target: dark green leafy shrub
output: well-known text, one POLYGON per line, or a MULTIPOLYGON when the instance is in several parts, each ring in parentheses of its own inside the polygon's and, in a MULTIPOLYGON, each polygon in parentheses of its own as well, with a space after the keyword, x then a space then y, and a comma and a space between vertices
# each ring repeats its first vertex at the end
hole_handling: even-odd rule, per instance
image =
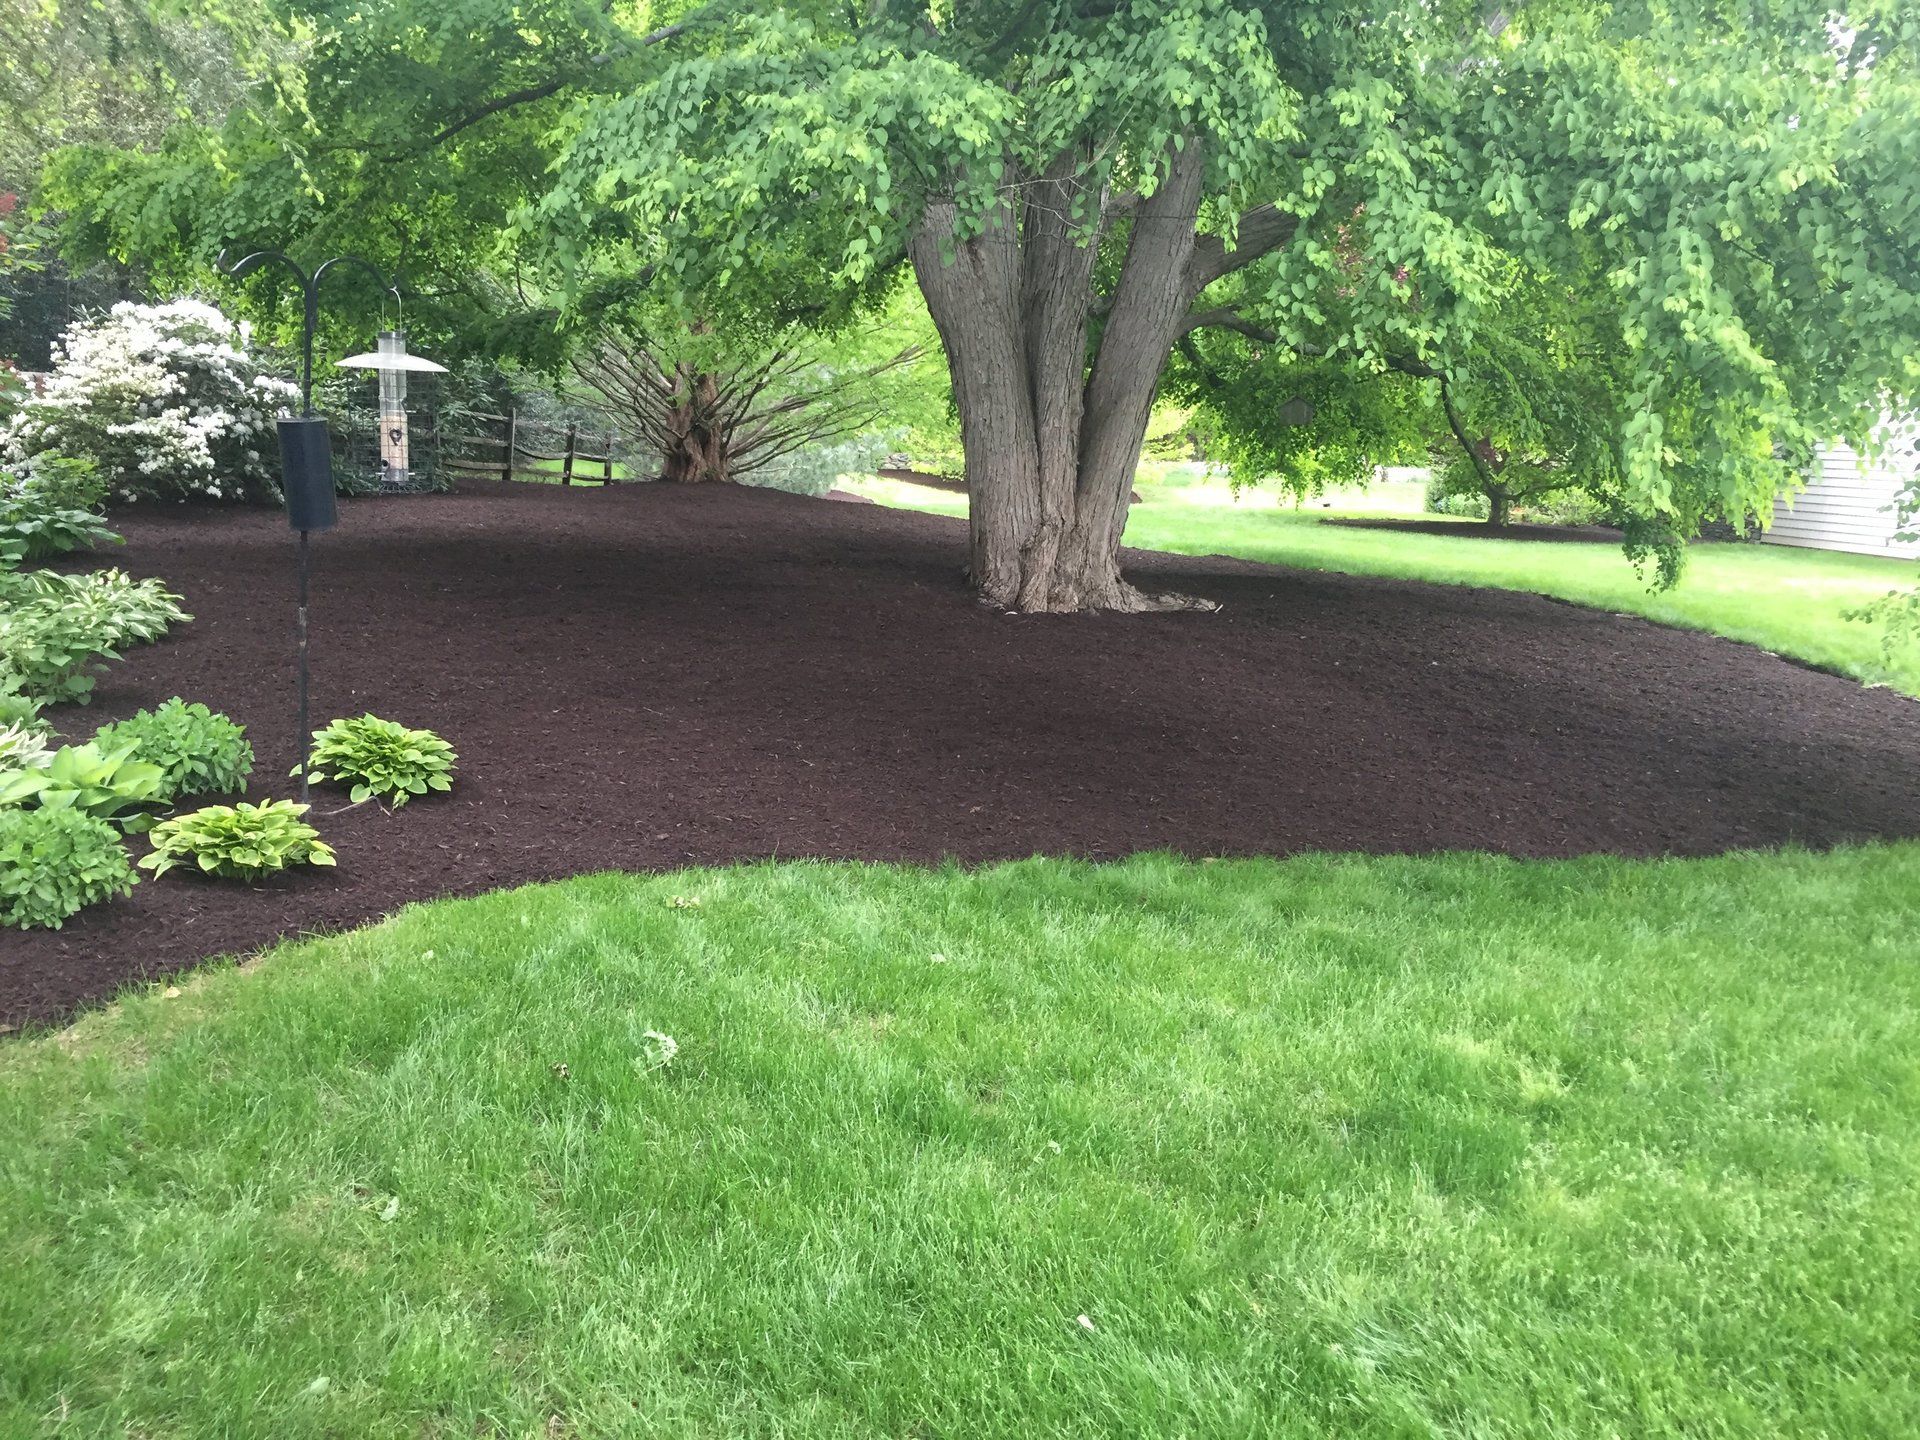
POLYGON ((101 820, 114 821, 129 833, 138 833, 152 822, 142 808, 158 801, 163 774, 161 767, 133 759, 133 745, 122 745, 109 751, 93 743, 59 748, 42 764, 0 771, 0 808, 31 807, 74 810, 101 820))
POLYGON ((449 789, 457 755, 446 742, 429 730, 413 729, 369 715, 353 719, 338 719, 314 734, 315 744, 311 755, 312 779, 319 781, 330 779, 351 785, 351 798, 356 804, 375 797, 387 800, 396 809, 416 796, 449 789))
POLYGON ((158 876, 190 862, 204 873, 231 878, 256 878, 300 863, 329 867, 335 864, 334 852, 302 818, 309 807, 289 801, 270 801, 259 804, 214 805, 165 820, 151 832, 152 851, 138 864, 158 876))
POLYGON ((1606 523, 1607 507, 1603 501, 1584 491, 1570 488, 1550 492, 1516 507, 1517 514, 1530 524, 1580 526, 1606 523))
POLYGON ((161 767, 163 778, 156 798, 167 801, 189 796, 233 793, 243 788, 255 758, 242 726, 200 704, 173 697, 154 710, 137 712, 132 718, 101 727, 93 742, 104 751, 131 744, 134 758, 161 767))
POLYGON ((83 907, 129 893, 137 878, 111 825, 72 809, 0 810, 0 924, 21 928, 42 927, 57 928, 83 907))
POLYGON ((98 517, 87 511, 52 508, 34 508, 20 502, 0 499, 0 563, 14 564, 51 558, 105 543, 120 543, 121 538, 98 517))

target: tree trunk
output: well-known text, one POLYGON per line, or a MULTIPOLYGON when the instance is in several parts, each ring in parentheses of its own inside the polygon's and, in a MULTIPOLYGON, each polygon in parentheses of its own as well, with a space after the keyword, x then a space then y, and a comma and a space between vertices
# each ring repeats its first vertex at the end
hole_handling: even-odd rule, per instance
POLYGON ((1204 165, 1199 144, 1190 138, 1182 148, 1169 148, 1157 189, 1132 207, 1128 248, 1097 345, 1089 355, 1098 229, 1118 218, 1080 179, 1086 156, 1069 149, 1038 175, 1019 177, 977 235, 962 240, 952 200, 931 201, 912 240, 911 260, 947 354, 961 428, 970 505, 970 576, 984 601, 1022 612, 1214 608, 1182 597, 1144 595, 1123 580, 1118 559, 1129 499, 1158 379, 1194 297, 1220 270, 1196 261, 1197 222, 1204 165))
POLYGON ((677 377, 672 402, 665 417, 660 480, 675 483, 725 483, 732 480, 731 429, 720 411, 718 379, 712 374, 681 371, 677 377))
POLYGON ((1504 486, 1495 486, 1488 489, 1487 493, 1489 501, 1489 524, 1496 528, 1505 528, 1511 524, 1513 501, 1510 491, 1504 486))

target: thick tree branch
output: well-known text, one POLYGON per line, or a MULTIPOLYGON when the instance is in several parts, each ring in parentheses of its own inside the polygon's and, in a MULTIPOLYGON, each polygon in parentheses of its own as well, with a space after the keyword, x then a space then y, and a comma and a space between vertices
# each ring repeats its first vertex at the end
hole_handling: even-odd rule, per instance
POLYGON ((1270 204, 1264 204, 1242 213, 1237 223, 1233 247, 1229 250, 1226 239, 1219 236, 1202 236, 1197 239, 1189 269, 1188 288, 1190 294, 1197 295, 1213 282, 1256 261, 1289 243, 1298 229, 1299 218, 1270 204))
MULTIPOLYGON (((1190 314, 1181 323, 1179 334, 1184 337, 1199 328, 1223 328, 1242 334, 1261 343, 1270 345, 1280 343, 1277 333, 1248 320, 1229 307, 1218 307, 1190 314)), ((1308 347, 1296 347, 1306 354, 1308 347)))
POLYGON ((1447 377, 1442 373, 1438 378, 1441 403, 1450 429, 1478 475, 1484 487, 1490 494, 1500 487, 1500 482, 1488 467, 1485 457, 1469 436, 1452 397, 1447 377))

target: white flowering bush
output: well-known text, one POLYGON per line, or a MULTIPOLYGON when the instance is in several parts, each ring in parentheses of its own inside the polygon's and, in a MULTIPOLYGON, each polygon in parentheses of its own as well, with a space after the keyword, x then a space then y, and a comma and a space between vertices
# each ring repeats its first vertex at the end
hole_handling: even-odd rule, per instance
POLYGON ((31 467, 32 457, 48 452, 94 461, 116 500, 159 498, 267 499, 276 495, 277 451, 275 420, 297 401, 298 387, 268 372, 249 351, 249 333, 210 305, 189 299, 154 305, 124 303, 71 325, 54 348, 54 370, 41 393, 26 400, 0 435, 0 458, 31 467))

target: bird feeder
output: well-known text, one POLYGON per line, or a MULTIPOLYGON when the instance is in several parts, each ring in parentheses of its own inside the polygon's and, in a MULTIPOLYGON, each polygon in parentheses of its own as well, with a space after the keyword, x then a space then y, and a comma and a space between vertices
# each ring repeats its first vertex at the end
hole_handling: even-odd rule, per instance
POLYGON ((407 398, 409 373, 445 373, 445 367, 425 358, 407 353, 404 330, 380 331, 375 351, 350 356, 338 362, 340 368, 370 370, 378 372, 379 403, 378 420, 378 486, 384 491, 404 491, 411 488, 411 474, 407 398))

